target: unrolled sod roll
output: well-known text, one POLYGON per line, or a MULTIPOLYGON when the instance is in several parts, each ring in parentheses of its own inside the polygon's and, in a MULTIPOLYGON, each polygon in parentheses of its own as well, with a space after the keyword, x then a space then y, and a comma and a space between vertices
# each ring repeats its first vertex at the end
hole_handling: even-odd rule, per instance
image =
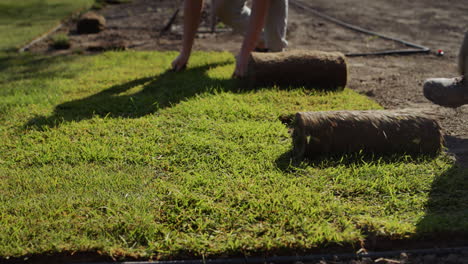
POLYGON ((325 89, 336 90, 343 89, 347 83, 347 66, 345 57, 342 53, 336 52, 307 51, 303 50, 293 50, 289 51, 276 53, 261 53, 253 52, 250 59, 246 76, 248 84, 251 88, 255 87, 276 85, 281 86, 303 86, 315 89, 325 89))
POLYGON ((380 110, 376 111, 340 111, 318 112, 300 112, 296 114, 293 136, 293 154, 296 159, 313 158, 318 156, 357 152, 361 151, 377 154, 405 153, 410 154, 436 154, 441 151, 443 144, 443 138, 441 128, 438 122, 421 114, 412 113, 407 110, 397 110, 393 111, 380 110))

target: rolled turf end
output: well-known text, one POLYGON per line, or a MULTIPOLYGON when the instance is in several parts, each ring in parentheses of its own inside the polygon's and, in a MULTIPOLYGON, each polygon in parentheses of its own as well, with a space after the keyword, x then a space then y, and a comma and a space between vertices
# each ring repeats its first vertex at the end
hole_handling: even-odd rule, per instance
POLYGON ((345 57, 342 53, 336 52, 309 51, 305 50, 293 50, 291 51, 272 53, 261 53, 253 52, 250 58, 246 77, 249 88, 255 88, 265 86, 271 86, 275 85, 283 87, 298 86, 314 89, 333 90, 340 90, 344 89, 347 83, 348 74, 347 65, 345 57))
POLYGON ((375 111, 335 111, 313 112, 298 112, 295 117, 293 137, 293 156, 296 160, 313 159, 319 156, 362 152, 380 155, 395 154, 404 154, 417 155, 422 154, 435 155, 441 152, 444 143, 442 130, 438 122, 422 114, 412 113, 405 110, 379 110, 375 111))

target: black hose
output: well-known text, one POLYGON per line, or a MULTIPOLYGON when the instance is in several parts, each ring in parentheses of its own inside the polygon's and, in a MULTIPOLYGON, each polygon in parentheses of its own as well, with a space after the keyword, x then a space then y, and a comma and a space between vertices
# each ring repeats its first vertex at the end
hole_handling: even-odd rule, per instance
POLYGON ((390 55, 406 55, 410 54, 423 53, 427 54, 430 53, 430 48, 416 44, 399 39, 383 35, 379 33, 368 30, 352 24, 347 23, 343 21, 325 14, 310 7, 298 1, 294 0, 289 0, 290 4, 299 8, 307 11, 325 20, 329 21, 346 28, 362 33, 373 36, 376 36, 383 39, 393 41, 405 45, 414 49, 402 50, 389 50, 378 52, 354 53, 350 53, 344 54, 349 57, 364 56, 390 55))
POLYGON ((166 24, 160 31, 160 37, 168 31, 169 31, 172 25, 175 21, 180 11, 180 8, 177 8, 166 24))
MULTIPOLYGON (((424 249, 377 252, 369 252, 353 254, 354 253, 342 254, 324 254, 300 256, 284 256, 244 258, 203 259, 197 260, 178 260, 145 262, 113 262, 112 264, 243 264, 284 263, 304 262, 326 260, 346 260, 368 258, 398 257, 403 253, 411 255, 423 255, 427 254, 436 255, 446 255, 468 251, 468 247, 458 247, 456 248, 446 248, 424 249)), ((90 264, 110 264, 112 263, 88 263, 90 264)), ((80 263, 83 264, 88 264, 86 263, 80 263)))

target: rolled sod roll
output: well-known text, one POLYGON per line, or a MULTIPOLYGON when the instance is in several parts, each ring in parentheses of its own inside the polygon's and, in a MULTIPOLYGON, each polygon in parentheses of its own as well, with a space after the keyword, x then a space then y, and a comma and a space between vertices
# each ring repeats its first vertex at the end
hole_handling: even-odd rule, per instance
POLYGON ((433 155, 439 153, 443 146, 443 137, 440 125, 434 120, 421 114, 412 113, 405 110, 388 111, 383 109, 376 111, 339 111, 317 112, 300 112, 296 114, 293 136, 293 154, 296 159, 313 158, 318 156, 360 152, 359 151, 381 154, 403 153, 410 154, 428 154, 433 155))
POLYGON ((284 86, 303 86, 315 89, 340 90, 346 86, 348 73, 345 57, 342 53, 336 52, 306 51, 307 50, 294 50, 290 51, 273 53, 263 53, 253 52, 250 59, 246 76, 250 87, 269 86, 273 85, 284 86))

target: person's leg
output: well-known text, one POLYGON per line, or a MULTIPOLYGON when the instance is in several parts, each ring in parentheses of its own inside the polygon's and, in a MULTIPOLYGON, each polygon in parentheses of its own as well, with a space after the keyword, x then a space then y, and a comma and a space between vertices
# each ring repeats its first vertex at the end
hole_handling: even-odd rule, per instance
POLYGON ((465 34, 465 36, 462 45, 460 49, 458 66, 459 70, 459 73, 463 76, 464 76, 468 77, 468 30, 465 34))
POLYGON ((423 87, 424 96, 433 103, 443 106, 450 107, 458 107, 468 103, 468 31, 465 34, 464 40, 460 49, 458 67, 461 77, 453 78, 433 78, 425 80, 423 87))
MULTIPOLYGON (((245 34, 249 25, 249 21, 251 12, 250 8, 246 6, 246 0, 214 0, 214 9, 216 14, 222 22, 232 28, 235 33, 241 34, 245 34)), ((264 51, 266 47, 265 42, 265 35, 263 31, 262 33, 257 48, 264 51)))
POLYGON ((237 33, 243 34, 247 29, 250 15, 251 11, 245 4, 246 0, 214 0, 214 9, 216 14, 220 19, 223 23, 229 26, 237 33))
POLYGON ((288 0, 271 0, 270 5, 269 11, 265 23, 265 37, 266 45, 269 50, 274 52, 278 52, 282 51, 287 47, 288 43, 286 39, 287 26, 288 14, 288 0))

